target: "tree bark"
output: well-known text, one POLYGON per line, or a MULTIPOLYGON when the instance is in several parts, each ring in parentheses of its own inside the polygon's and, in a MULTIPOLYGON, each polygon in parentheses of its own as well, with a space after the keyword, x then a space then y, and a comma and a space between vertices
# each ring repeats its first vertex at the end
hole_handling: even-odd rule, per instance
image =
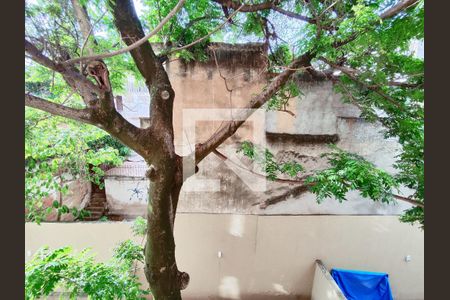
MULTIPOLYGON (((149 169, 146 174, 150 181, 147 214, 148 227, 145 249, 145 274, 153 296, 157 300, 176 300, 181 299, 181 290, 187 287, 189 280, 189 275, 177 269, 175 254, 175 243, 173 233, 176 208, 183 179, 182 170, 182 159, 175 152, 172 114, 175 93, 171 86, 168 76, 149 43, 146 41, 130 51, 131 55, 145 81, 150 94, 150 123, 148 128, 144 130, 147 134, 151 135, 151 139, 146 139, 144 134, 141 139, 134 142, 135 146, 149 149, 141 154, 149 165, 149 169)), ((141 24, 136 14, 132 0, 116 0, 110 2, 116 27, 120 31, 123 41, 129 46, 145 37, 141 24)))
POLYGON ((149 198, 147 214, 148 228, 145 249, 145 274, 153 296, 157 300, 174 300, 181 299, 181 295, 180 290, 184 289, 189 284, 189 275, 178 270, 175 257, 175 245, 173 232, 176 207, 181 186, 180 160, 162 159, 156 167, 150 168, 147 174, 150 180, 149 198))

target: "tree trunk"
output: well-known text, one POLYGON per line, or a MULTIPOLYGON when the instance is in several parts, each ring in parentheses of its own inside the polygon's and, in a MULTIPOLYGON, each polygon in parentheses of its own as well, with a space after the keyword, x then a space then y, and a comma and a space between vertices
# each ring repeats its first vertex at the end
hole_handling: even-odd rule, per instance
POLYGON ((181 299, 181 290, 188 286, 189 279, 189 275, 178 270, 175 257, 175 245, 173 231, 176 207, 180 190, 182 183, 178 156, 176 160, 168 159, 162 162, 162 164, 156 167, 151 167, 147 173, 150 180, 149 197, 147 215, 148 226, 146 243, 145 248, 145 274, 153 296, 157 300, 172 300, 181 299))

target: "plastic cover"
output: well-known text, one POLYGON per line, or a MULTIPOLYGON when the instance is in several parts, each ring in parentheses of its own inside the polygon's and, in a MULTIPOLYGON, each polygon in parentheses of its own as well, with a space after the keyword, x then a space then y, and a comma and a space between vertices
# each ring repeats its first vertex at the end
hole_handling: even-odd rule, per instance
POLYGON ((381 273, 362 271, 338 269, 332 269, 330 273, 348 300, 393 300, 387 273, 381 273))

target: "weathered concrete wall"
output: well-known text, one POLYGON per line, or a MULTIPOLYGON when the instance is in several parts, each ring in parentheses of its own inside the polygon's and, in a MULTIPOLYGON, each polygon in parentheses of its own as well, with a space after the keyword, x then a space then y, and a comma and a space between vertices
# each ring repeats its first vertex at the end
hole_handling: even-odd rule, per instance
POLYGON ((307 171, 326 168, 326 160, 320 156, 329 150, 328 143, 337 139, 337 147, 359 154, 378 166, 390 172, 395 172, 392 166, 399 151, 397 140, 383 138, 381 125, 369 123, 359 118, 360 112, 356 107, 342 103, 340 95, 333 93, 331 82, 320 82, 300 84, 304 96, 292 100, 288 109, 295 113, 295 117, 283 112, 267 112, 264 120, 259 119, 265 126, 265 138, 256 141, 252 133, 238 133, 231 142, 227 143, 218 149, 229 158, 229 161, 223 161, 213 154, 199 164, 200 172, 186 181, 178 208, 179 212, 198 212, 266 214, 381 214, 392 215, 399 214, 411 205, 406 203, 386 204, 376 203, 361 197, 358 192, 352 192, 347 195, 347 201, 340 203, 333 199, 327 199, 321 204, 317 203, 314 195, 308 192, 304 192, 289 196, 283 201, 268 206, 256 204, 266 201, 273 201, 294 187, 287 184, 268 182, 245 170, 253 167, 236 152, 239 141, 249 139, 258 144, 264 143, 276 156, 279 161, 296 161, 302 164, 307 171), (267 187, 261 191, 257 189, 258 185, 267 187), (237 163, 244 168, 237 167, 233 164, 237 163))
POLYGON ((126 162, 119 167, 108 170, 105 174, 105 191, 109 213, 115 215, 121 215, 124 217, 133 217, 141 215, 145 212, 148 199, 148 193, 149 181, 146 179, 145 174, 147 167, 146 163, 142 161, 140 157, 136 156, 130 156, 126 162))
MULTIPOLYGON (((310 299, 312 290, 316 259, 321 259, 328 268, 355 269, 388 273, 394 298, 398 300, 415 300, 424 299, 424 235, 422 231, 411 225, 400 223, 396 216, 270 216, 196 214, 178 214, 175 225, 176 257, 180 269, 189 272, 191 279, 189 287, 183 291, 184 299, 272 299, 276 296, 282 299, 310 299), (411 261, 405 262, 405 255, 410 255, 411 261), (220 250, 222 257, 217 257, 220 250)), ((111 257, 112 250, 119 242, 133 237, 130 228, 132 222, 99 222, 95 223, 46 223, 39 225, 27 223, 25 229, 25 259, 29 259, 36 250, 44 245, 55 247, 71 245, 76 249, 90 247, 98 254, 97 259, 103 261, 111 257)), ((140 243, 142 239, 134 237, 135 241, 140 243)), ((145 283, 140 269, 140 276, 145 283)))
MULTIPOLYGON (((389 172, 395 172, 392 166, 400 147, 395 139, 384 139, 380 124, 371 124, 359 118, 360 112, 356 106, 342 103, 341 96, 333 92, 331 82, 314 82, 300 81, 299 85, 303 95, 291 100, 287 109, 295 114, 261 110, 253 115, 239 130, 218 149, 230 159, 225 162, 212 153, 199 164, 199 172, 187 180, 182 189, 178 208, 179 212, 262 214, 365 214, 398 215, 411 206, 407 203, 381 204, 361 197, 357 191, 347 194, 347 201, 340 203, 333 199, 328 199, 318 205, 313 194, 303 190, 284 197, 294 186, 269 182, 253 174, 247 170, 261 171, 236 152, 240 142, 248 139, 270 149, 280 161, 298 161, 309 171, 326 167, 326 161, 320 155, 329 151, 328 143, 335 142, 341 148, 358 154, 389 172)), ((267 81, 262 50, 254 46, 223 50, 216 63, 212 57, 208 62, 183 63, 178 60, 167 64, 166 68, 176 94, 174 106, 174 124, 176 152, 180 155, 186 155, 193 151, 195 143, 204 141, 215 132, 222 122, 239 117, 239 110, 230 110, 231 106, 238 109, 245 106, 252 97, 263 89, 267 81)), ((129 91, 124 97, 124 116, 136 124, 145 126, 145 119, 148 115, 149 97, 145 87, 130 83, 129 91)), ((135 215, 139 210, 134 204, 127 211, 133 188, 124 183, 125 192, 107 192, 110 196, 124 194, 108 202, 117 204, 114 209, 128 215, 135 215)), ((139 211, 145 212, 145 202, 139 211)))
POLYGON ((130 216, 136 216, 143 215, 143 208, 145 208, 148 200, 148 180, 141 178, 124 178, 116 179, 108 176, 105 180, 105 187, 108 209, 108 213, 117 215, 130 216))

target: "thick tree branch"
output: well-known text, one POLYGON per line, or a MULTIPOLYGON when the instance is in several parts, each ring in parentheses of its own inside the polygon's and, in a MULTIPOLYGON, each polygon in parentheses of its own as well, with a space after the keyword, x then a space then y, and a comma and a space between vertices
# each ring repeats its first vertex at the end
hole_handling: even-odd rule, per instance
POLYGON ((55 62, 46 56, 34 45, 32 43, 25 39, 25 51, 31 59, 39 64, 63 75, 64 78, 69 85, 82 96, 86 104, 97 99, 96 95, 102 96, 105 92, 97 86, 78 72, 73 68, 63 66, 59 63, 55 62))
POLYGON ((29 107, 35 108, 55 115, 67 118, 81 122, 90 124, 94 124, 89 110, 87 109, 76 109, 68 107, 67 106, 52 102, 30 94, 25 94, 25 105, 29 107))
POLYGON ((76 109, 52 102, 30 94, 25 94, 25 105, 34 108, 50 113, 50 114, 67 118, 77 121, 96 126, 106 131, 137 152, 142 155, 150 156, 153 150, 154 138, 151 132, 136 127, 130 123, 114 110, 105 111, 101 109, 76 109))
MULTIPOLYGON (((102 59, 111 57, 125 53, 129 52, 147 43, 149 38, 157 34, 168 21, 183 7, 185 0, 180 0, 177 4, 169 13, 151 32, 132 43, 127 43, 127 47, 111 52, 88 56, 71 59, 64 62, 65 65, 72 64, 83 61, 89 61, 102 59)), ((121 6, 116 3, 122 1, 111 1, 113 7, 117 7, 121 6)), ((134 5, 133 10, 134 12, 134 5)))
POLYGON ((258 109, 272 97, 288 80, 293 73, 298 69, 305 66, 310 63, 312 57, 311 53, 307 53, 296 59, 287 67, 290 67, 275 77, 267 87, 261 93, 254 97, 246 107, 247 111, 243 116, 240 116, 239 120, 224 122, 217 132, 206 141, 203 143, 197 144, 195 150, 195 164, 197 164, 227 139, 234 134, 237 130, 253 112, 254 109, 258 109))
POLYGON ((416 0, 401 0, 390 8, 383 12, 380 16, 381 20, 385 19, 390 18, 396 15, 404 10, 412 6, 417 4, 420 1, 416 0))
MULTIPOLYGON (((162 64, 154 52, 149 42, 146 39, 142 44, 130 51, 132 57, 138 69, 144 78, 151 97, 150 108, 150 116, 149 127, 141 130, 153 136, 150 138, 145 137, 142 142, 143 150, 140 154, 147 160, 153 157, 169 157, 173 160, 176 156, 173 144, 173 104, 175 93, 172 88, 167 74, 162 64)), ((117 0, 108 2, 112 11, 115 25, 122 35, 122 39, 126 44, 131 45, 138 40, 142 40, 144 33, 143 29, 135 10, 134 5, 132 0, 117 0)))
POLYGON ((60 73, 66 81, 77 93, 81 95, 88 107, 87 109, 79 110, 67 107, 63 105, 51 102, 29 94, 25 94, 25 105, 45 111, 52 114, 73 119, 82 122, 94 125, 108 132, 136 151, 140 154, 149 156, 153 148, 151 146, 154 142, 151 131, 145 131, 134 126, 121 116, 115 109, 112 100, 112 93, 104 91, 76 71, 70 66, 66 67, 49 59, 31 43, 25 40, 25 51, 29 54, 31 59, 42 65, 60 73), (145 140, 141 143, 136 142, 140 139, 145 140))
POLYGON ((87 124, 93 125, 106 131, 137 152, 142 155, 150 156, 153 150, 153 145, 155 140, 151 131, 145 131, 142 129, 136 127, 130 123, 114 110, 106 111, 102 109, 94 109, 90 108, 84 109, 76 109, 68 107, 64 105, 52 102, 30 94, 25 94, 25 105, 34 108, 50 113, 50 114, 67 118, 87 124))
POLYGON ((418 200, 409 198, 408 197, 404 197, 399 195, 393 194, 393 196, 394 198, 402 201, 407 202, 415 206, 420 207, 424 209, 424 203, 418 200))
POLYGON ((25 40, 25 52, 29 55, 28 57, 39 64, 52 70, 58 72, 63 72, 65 68, 59 64, 55 62, 43 54, 36 46, 26 39, 25 40))
POLYGON ((144 78, 148 87, 152 85, 154 80, 158 74, 165 74, 164 69, 155 53, 154 52, 150 44, 145 38, 142 26, 136 14, 133 2, 129 0, 118 0, 110 2, 113 13, 114 21, 117 28, 120 32, 123 40, 127 45, 132 46, 132 50, 130 52, 137 67, 144 78), (134 41, 140 41, 139 45, 134 41))

